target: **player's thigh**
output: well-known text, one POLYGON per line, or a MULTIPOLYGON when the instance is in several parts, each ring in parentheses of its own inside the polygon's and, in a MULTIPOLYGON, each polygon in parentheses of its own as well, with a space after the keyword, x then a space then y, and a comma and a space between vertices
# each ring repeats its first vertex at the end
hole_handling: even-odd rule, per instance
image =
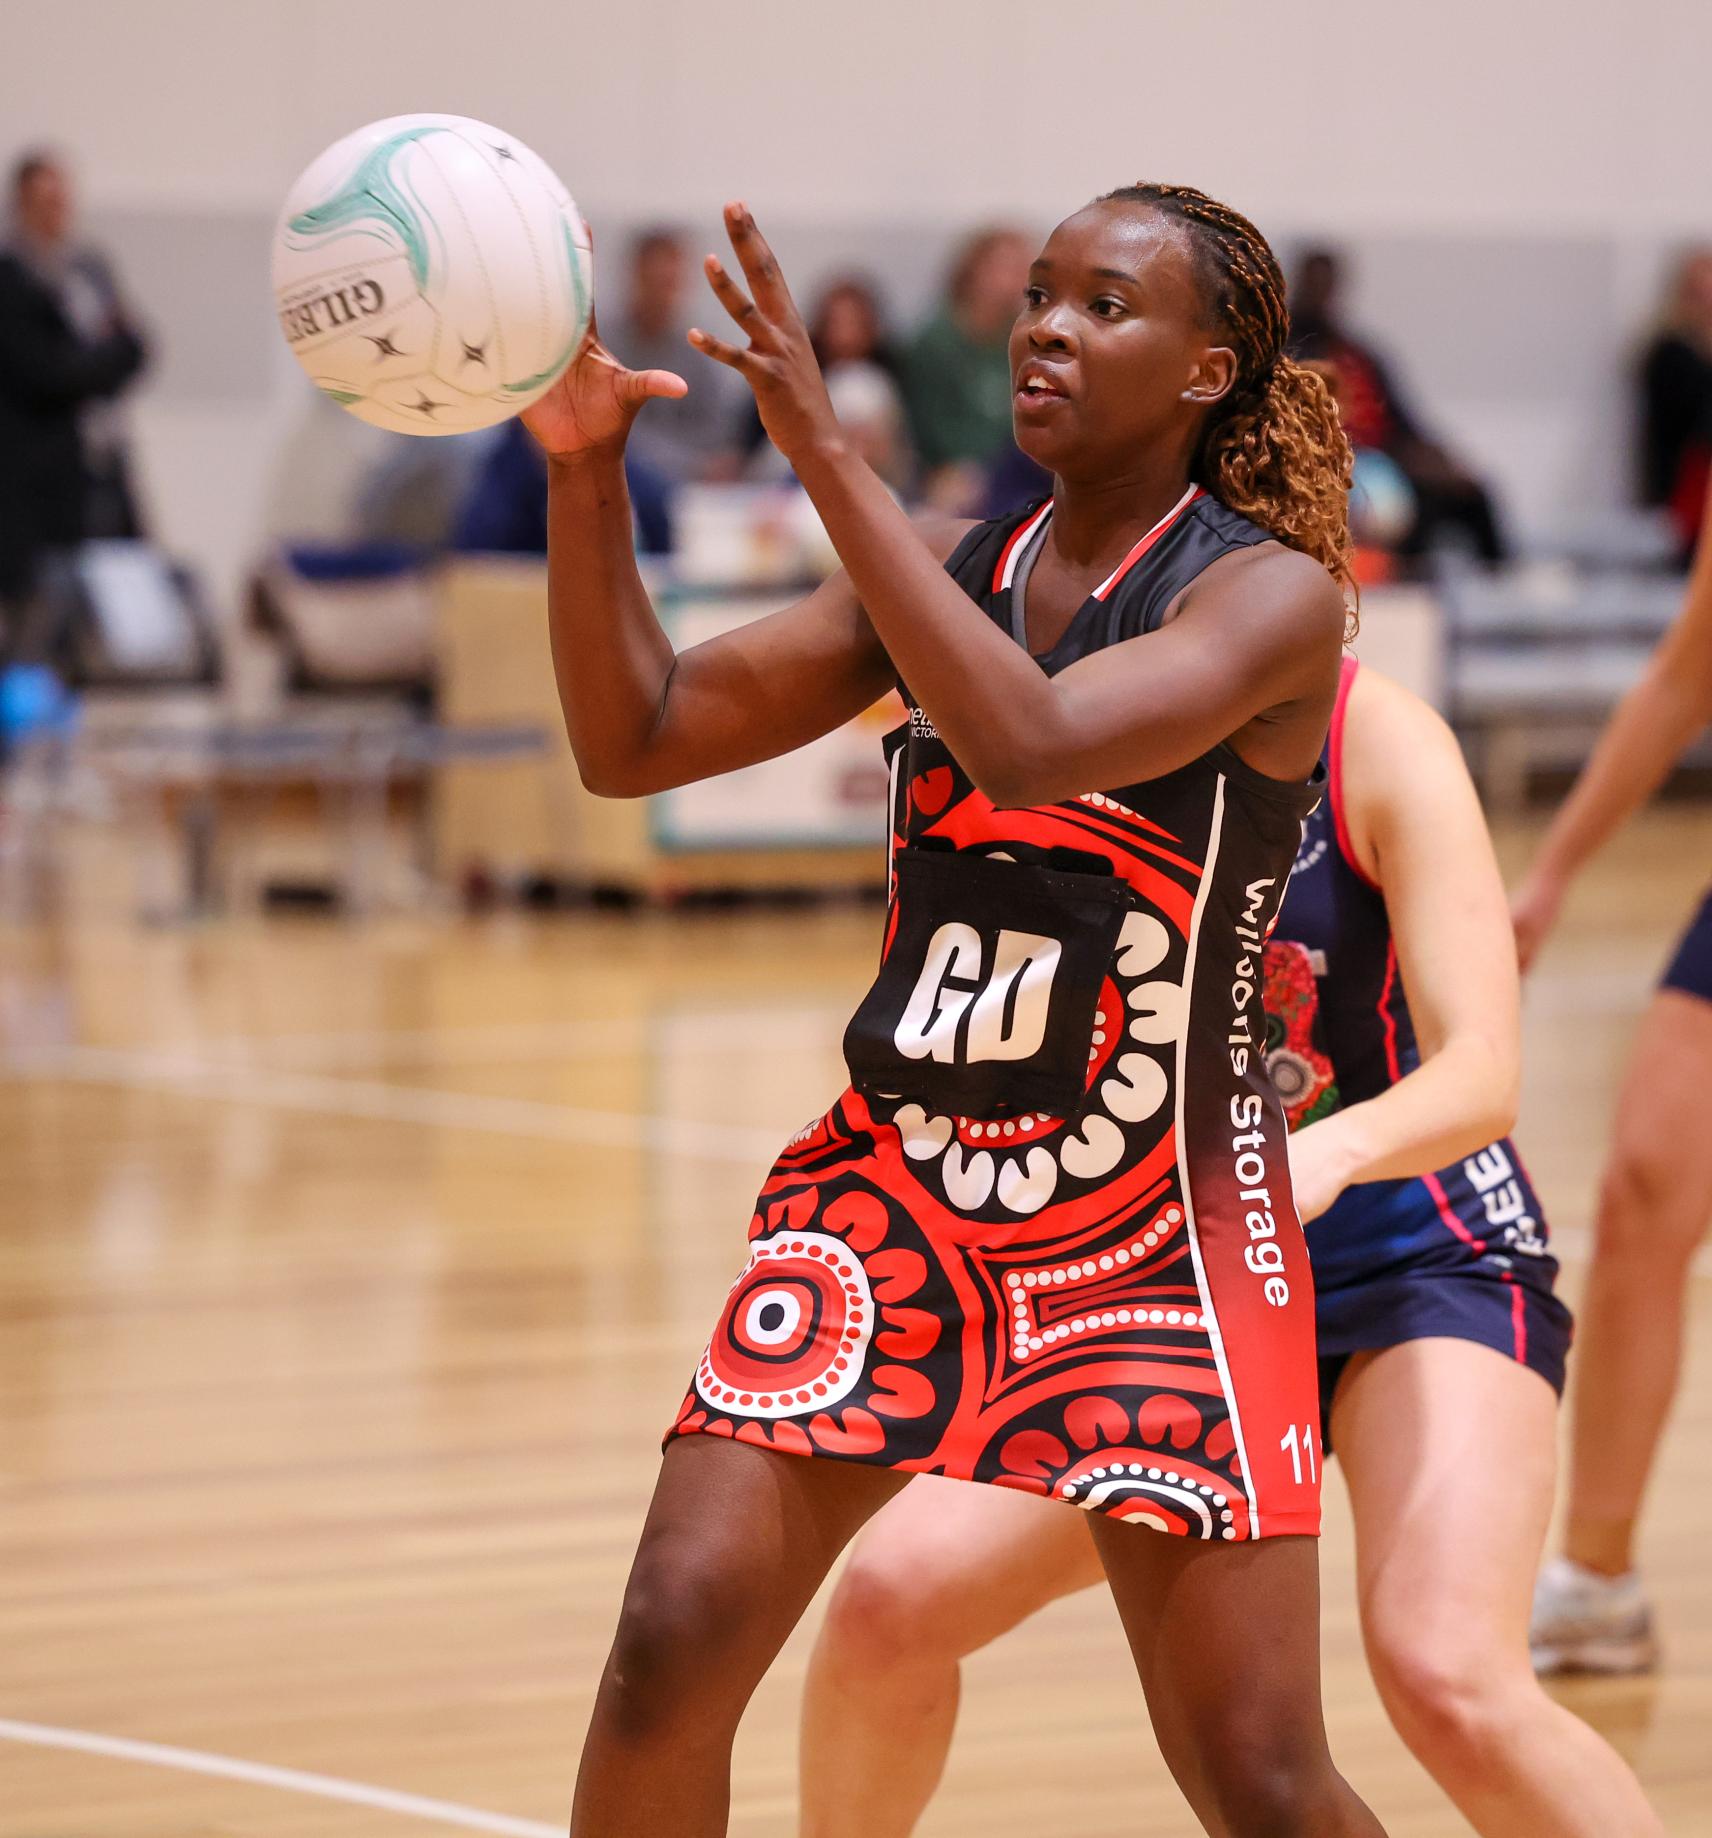
POLYGON ((1324 1742, 1319 1686, 1319 1612, 1318 1539, 1306 1536, 1279 1536, 1230 1544, 1180 1537, 1102 1517, 1091 1526, 1140 1675, 1160 1745, 1185 1788, 1227 1766, 1275 1766, 1281 1757, 1314 1753, 1324 1742))
POLYGON ((886 1469, 777 1453, 729 1438, 695 1436, 676 1439, 666 1450, 629 1578, 620 1636, 652 1647, 710 1639, 766 1647, 787 1634, 839 1554, 865 1521, 902 1487, 907 1477, 886 1469))
POLYGON ((1376 1664, 1406 1664, 1413 1654, 1424 1668, 1457 1669, 1483 1652, 1519 1662, 1525 1653, 1533 1579, 1550 1516, 1555 1475, 1556 1396, 1545 1379, 1500 1351, 1466 1340, 1430 1337, 1356 1357, 1344 1375, 1332 1406, 1332 1441, 1344 1469, 1355 1521, 1357 1577, 1364 1633, 1376 1664))
POLYGON ((829 1626, 837 1636, 897 1652, 926 1643, 959 1656, 984 1646, 1053 1600, 1100 1581, 1102 1573, 1085 1514, 1063 1504, 1007 1489, 924 1475, 914 1481, 874 1517, 855 1545, 829 1609, 829 1626))

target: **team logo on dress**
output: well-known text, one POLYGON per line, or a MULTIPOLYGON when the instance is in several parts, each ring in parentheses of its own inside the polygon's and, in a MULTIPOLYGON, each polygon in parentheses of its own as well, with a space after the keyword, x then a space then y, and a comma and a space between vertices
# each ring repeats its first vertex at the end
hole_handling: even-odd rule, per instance
POLYGON ((1266 1065, 1292 1131, 1335 1112, 1340 1102, 1334 1067, 1314 1042, 1314 1026, 1319 1009, 1314 954, 1298 941, 1274 939, 1265 948, 1266 1065))

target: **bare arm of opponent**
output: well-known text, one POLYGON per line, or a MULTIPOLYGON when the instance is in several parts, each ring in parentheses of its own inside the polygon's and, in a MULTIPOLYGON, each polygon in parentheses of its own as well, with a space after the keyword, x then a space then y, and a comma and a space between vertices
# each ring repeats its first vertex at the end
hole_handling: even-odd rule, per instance
POLYGON ((1712 493, 1709 489, 1707 512, 1682 610, 1651 657, 1639 682, 1622 698, 1571 791, 1555 818, 1512 905, 1518 951, 1524 968, 1531 963, 1554 923, 1569 886, 1584 864, 1658 788, 1689 743, 1712 719, 1712 493))
POLYGON ((1355 865, 1382 891, 1420 1052, 1420 1066, 1377 1097, 1351 1105, 1291 1138, 1291 1163, 1299 1210, 1305 1220, 1323 1212, 1349 1184, 1429 1173, 1490 1144, 1514 1124, 1520 1067, 1518 979, 1502 883, 1480 805, 1456 740, 1438 714, 1400 686, 1364 668, 1353 683, 1343 729, 1343 807, 1355 865))

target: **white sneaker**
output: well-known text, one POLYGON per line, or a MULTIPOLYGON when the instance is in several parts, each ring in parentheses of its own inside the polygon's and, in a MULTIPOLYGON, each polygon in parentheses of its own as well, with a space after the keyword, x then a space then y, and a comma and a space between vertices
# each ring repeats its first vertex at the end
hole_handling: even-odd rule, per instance
POLYGON ((1564 1556, 1548 1560, 1536 1581, 1530 1633, 1533 1666, 1540 1675, 1577 1671, 1622 1674, 1649 1672, 1656 1666, 1659 1655, 1651 1608, 1636 1571, 1615 1578, 1591 1571, 1564 1556))

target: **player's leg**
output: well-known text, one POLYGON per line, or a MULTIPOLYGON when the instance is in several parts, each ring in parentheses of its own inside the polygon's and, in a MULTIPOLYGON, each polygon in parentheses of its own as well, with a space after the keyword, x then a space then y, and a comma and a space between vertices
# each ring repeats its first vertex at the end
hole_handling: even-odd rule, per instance
POLYGON ((941 1778, 958 1711, 960 1661, 1057 1597, 1101 1580, 1101 1569, 1084 1516, 1060 1504, 995 1487, 924 1476, 879 1513, 860 1538, 834 1593, 810 1662, 803 1712, 801 1754, 802 1838, 902 1838, 912 1830, 941 1778))
POLYGON ((572 1838, 717 1838, 728 1826, 730 1744, 747 1701, 845 1543, 908 1478, 888 1469, 774 1453, 732 1439, 690 1435, 669 1444, 627 1586, 617 1634, 603 1675, 583 1754, 571 1824, 572 1838))
POLYGON ((1566 1551, 1573 1562, 1610 1577, 1633 1567, 1635 1529, 1646 1484, 1678 1379, 1688 1267, 1712 1217, 1712 1134, 1704 1127, 1705 1093, 1712 1088, 1712 1002, 1668 987, 1656 995, 1639 1028, 1619 1105, 1601 1198, 1594 1257, 1579 1319, 1566 1551))
POLYGON ((1352 1359, 1333 1402, 1331 1440, 1344 1466, 1354 1511, 1362 1624, 1375 1681, 1398 1731, 1476 1830, 1493 1838, 1523 1832, 1542 1838, 1586 1838, 1617 1832, 1638 1837, 1661 1830, 1630 1770, 1596 1733, 1545 1694, 1529 1664, 1527 1633, 1533 1572, 1551 1511, 1556 1399, 1546 1380, 1506 1355, 1466 1340, 1425 1338, 1352 1359))
POLYGON ((1383 1829, 1331 1763, 1320 1706, 1318 1540, 1289 1535, 1230 1545, 1172 1536, 1103 1516, 1090 1521, 1140 1675, 1161 1752, 1206 1831, 1223 1838, 1369 1838, 1383 1829))

